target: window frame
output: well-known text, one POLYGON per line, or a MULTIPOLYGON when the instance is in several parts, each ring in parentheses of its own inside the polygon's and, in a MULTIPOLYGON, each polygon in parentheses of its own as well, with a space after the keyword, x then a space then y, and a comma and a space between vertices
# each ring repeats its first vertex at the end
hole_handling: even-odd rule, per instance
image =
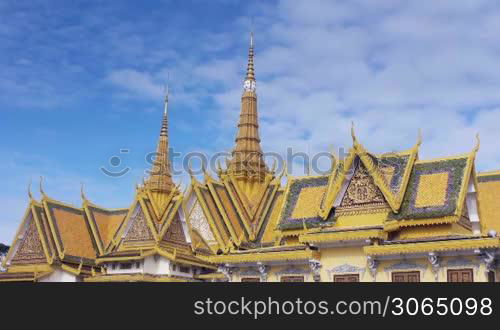
POLYGON ((359 274, 355 273, 348 273, 344 274, 334 274, 333 277, 333 282, 336 283, 351 283, 360 282, 360 278, 359 274), (351 277, 355 277, 356 279, 356 281, 337 281, 337 279, 343 278, 347 279, 351 277))
POLYGON ((456 268, 454 269, 448 269, 447 272, 447 282, 454 283, 473 283, 474 281, 474 270, 471 268, 456 268), (463 272, 469 272, 470 274, 471 281, 451 281, 451 277, 453 273, 459 273, 461 277, 462 275, 463 277, 463 272))
POLYGON ((413 270, 411 271, 396 271, 391 273, 391 278, 392 282, 397 283, 417 283, 421 282, 421 273, 422 272, 413 270), (413 282, 407 281, 409 280, 401 281, 395 281, 395 276, 399 276, 397 275, 402 275, 407 277, 407 278, 411 275, 417 275, 417 281, 413 282))

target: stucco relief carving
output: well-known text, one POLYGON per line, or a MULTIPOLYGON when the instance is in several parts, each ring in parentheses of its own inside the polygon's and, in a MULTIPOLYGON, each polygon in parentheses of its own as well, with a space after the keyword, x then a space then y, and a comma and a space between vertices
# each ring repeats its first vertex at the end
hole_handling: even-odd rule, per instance
POLYGON ((194 206, 189 219, 192 228, 198 231, 198 232, 205 241, 210 244, 217 243, 211 230, 208 222, 199 203, 197 201, 194 206))
POLYGON ((479 262, 476 262, 470 259, 460 256, 461 257, 454 258, 447 261, 446 266, 447 268, 454 269, 459 268, 470 267, 474 269, 476 276, 478 273, 480 265, 479 262))
POLYGON ((348 264, 344 264, 328 269, 327 271, 330 277, 335 274, 359 274, 361 278, 362 277, 366 271, 366 267, 358 267, 354 265, 348 264))
POLYGON ((13 259, 14 263, 16 261, 28 260, 41 259, 45 258, 42 245, 34 219, 31 217, 26 221, 30 221, 29 222, 28 226, 19 244, 19 247, 13 259))
POLYGON ((132 223, 126 235, 125 240, 126 241, 149 240, 155 239, 154 238, 149 228, 143 211, 139 208, 136 213, 134 217, 131 219, 132 223))
POLYGON ((350 207, 362 204, 375 203, 384 203, 385 201, 383 196, 379 189, 375 185, 372 178, 364 166, 360 164, 357 169, 352 178, 350 182, 343 200, 340 207, 350 207))
POLYGON ((286 275, 307 275, 311 273, 310 269, 301 268, 294 266, 290 266, 286 268, 279 271, 275 273, 277 276, 286 275))

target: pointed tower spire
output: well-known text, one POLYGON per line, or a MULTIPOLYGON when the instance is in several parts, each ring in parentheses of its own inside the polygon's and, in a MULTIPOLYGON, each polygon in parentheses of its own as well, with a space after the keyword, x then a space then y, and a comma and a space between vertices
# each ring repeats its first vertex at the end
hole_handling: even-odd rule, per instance
POLYGON ((257 104, 256 85, 254 67, 254 44, 253 33, 251 33, 246 76, 244 82, 244 89, 241 101, 241 110, 236 139, 236 144, 232 153, 232 158, 229 162, 227 172, 232 174, 241 179, 249 179, 263 181, 267 173, 270 173, 264 162, 263 154, 260 143, 257 104))
POLYGON ((168 151, 169 146, 168 137, 168 109, 169 95, 168 86, 167 86, 165 95, 163 116, 159 140, 156 153, 156 157, 153 163, 149 178, 145 183, 145 188, 153 191, 169 193, 174 187, 171 174, 170 163, 168 151))
POLYGON ((251 32, 250 37, 250 44, 248 58, 247 71, 245 81, 250 80, 255 82, 254 62, 254 43, 253 32, 251 32))

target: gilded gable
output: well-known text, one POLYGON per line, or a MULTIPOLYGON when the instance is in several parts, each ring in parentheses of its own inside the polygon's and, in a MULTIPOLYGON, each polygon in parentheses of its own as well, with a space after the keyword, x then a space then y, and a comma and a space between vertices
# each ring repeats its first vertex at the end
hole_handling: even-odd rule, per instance
POLYGON ((383 194, 375 184, 372 177, 364 165, 360 162, 352 178, 349 183, 346 191, 339 207, 338 208, 338 212, 340 212, 362 208, 364 209, 371 208, 384 208, 386 204, 383 194))
POLYGON ((21 263, 45 262, 46 258, 43 249, 42 243, 34 220, 32 215, 30 214, 27 220, 28 224, 25 232, 22 238, 19 242, 19 246, 12 260, 12 264, 21 263))
POLYGON ((198 201, 197 201, 194 206, 192 210, 189 218, 189 222, 192 228, 197 231, 200 236, 209 244, 216 244, 217 242, 215 238, 208 222, 198 201))
POLYGON ((137 241, 154 240, 153 234, 152 234, 147 222, 145 215, 142 208, 138 207, 135 212, 135 213, 130 220, 131 222, 129 229, 126 234, 126 236, 124 239, 125 242, 132 241, 137 241))
POLYGON ((168 242, 170 242, 180 244, 187 244, 187 242, 182 226, 181 222, 177 214, 176 216, 170 225, 164 237, 163 236, 163 241, 168 242))

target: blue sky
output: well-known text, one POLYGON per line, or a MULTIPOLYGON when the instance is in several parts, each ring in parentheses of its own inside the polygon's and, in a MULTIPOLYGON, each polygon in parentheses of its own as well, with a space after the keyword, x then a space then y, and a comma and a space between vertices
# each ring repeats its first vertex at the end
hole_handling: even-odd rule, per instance
POLYGON ((164 85, 170 75, 170 139, 172 147, 183 153, 195 150, 210 153, 229 150, 233 144, 248 46, 248 34, 253 25, 256 42, 256 67, 263 146, 266 151, 283 152, 286 147, 313 153, 350 145, 349 124, 355 120, 359 139, 371 150, 378 152, 406 149, 415 144, 418 128, 423 130, 422 159, 469 152, 475 143, 474 136, 479 131, 482 142, 477 164, 479 170, 500 169, 500 150, 495 146, 500 137, 497 127, 500 117, 500 5, 495 1, 329 1, 230 1, 22 1, 3 0, 0 4, 0 139, 0 242, 10 242, 27 204, 27 185, 32 179, 36 196, 39 177, 45 177, 45 191, 50 197, 80 205, 80 184, 84 182, 87 195, 94 203, 110 207, 128 206, 147 166, 143 156, 154 150, 160 126, 164 85), (100 170, 121 148, 130 150, 122 159, 121 166, 133 169, 121 179, 107 178, 100 170))

